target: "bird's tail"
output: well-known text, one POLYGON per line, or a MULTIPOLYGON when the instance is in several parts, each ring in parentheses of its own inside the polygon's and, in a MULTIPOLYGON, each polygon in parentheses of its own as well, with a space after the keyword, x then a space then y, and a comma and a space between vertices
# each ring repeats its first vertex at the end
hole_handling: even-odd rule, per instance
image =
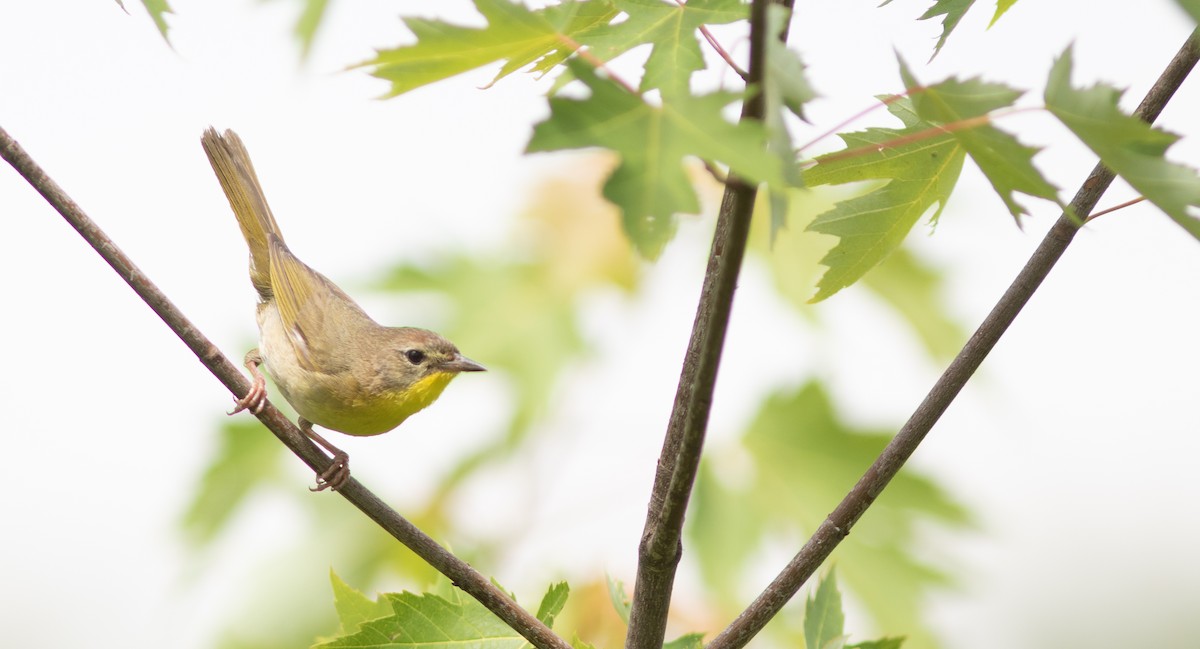
POLYGON ((247 151, 240 138, 231 129, 222 134, 210 127, 203 133, 201 143, 234 212, 250 252, 250 278, 261 299, 268 300, 273 294, 270 277, 269 250, 269 235, 273 234, 282 241, 282 234, 271 212, 247 151))

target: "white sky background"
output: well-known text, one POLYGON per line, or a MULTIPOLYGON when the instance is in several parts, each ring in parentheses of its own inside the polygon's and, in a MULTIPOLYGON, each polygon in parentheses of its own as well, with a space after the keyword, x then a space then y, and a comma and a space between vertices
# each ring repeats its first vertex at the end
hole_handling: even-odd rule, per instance
MULTIPOLYGON (((206 334, 235 359, 255 334, 243 243, 197 141, 204 127, 235 128, 246 140, 293 251, 349 289, 384 263, 459 244, 482 249, 503 238, 527 191, 555 158, 520 156, 547 87, 517 74, 486 92, 487 70, 384 102, 385 84, 344 66, 409 38, 395 15, 412 12, 477 21, 466 2, 336 2, 309 64, 300 67, 290 33, 292 3, 176 0, 170 51, 135 2, 128 17, 113 2, 7 2, 0 10, 0 127, 6 128, 206 334)), ((988 649, 1017 646, 1171 644, 1183 630, 1199 638, 1200 570, 1194 458, 1200 453, 1196 333, 1200 324, 1200 247, 1157 210, 1145 204, 1104 218, 1084 232, 914 459, 981 514, 983 530, 956 541, 952 567, 966 575, 964 588, 938 597, 937 623, 952 646, 988 649)), ((214 444, 213 416, 230 406, 224 389, 7 164, 0 169, 0 266, 7 306, 0 321, 6 371, 0 374, 6 469, 0 500, 0 637, 11 647, 124 646, 206 647, 229 588, 289 530, 289 515, 260 502, 204 580, 193 575, 175 523, 214 444)), ((869 105, 873 94, 900 89, 891 50, 901 51, 923 81, 974 73, 1032 91, 1022 104, 1035 105, 1053 57, 1075 41, 1076 85, 1102 79, 1128 89, 1131 109, 1185 39, 1192 25, 1171 2, 1021 2, 989 32, 987 2, 968 15, 935 63, 925 66, 938 25, 912 21, 928 3, 900 0, 882 9, 858 0, 802 1, 792 36, 823 98, 808 113, 821 130, 869 105)), ((619 413, 602 412, 578 393, 565 395, 559 420, 572 435, 550 465, 590 477, 634 456, 629 483, 586 496, 583 478, 550 473, 568 499, 542 513, 504 582, 529 591, 572 566, 599 567, 631 582, 634 550, 653 464, 698 286, 705 227, 689 227, 648 275, 653 297, 637 307, 600 307, 590 328, 613 353, 580 380, 603 395, 624 388, 622 360, 650 353, 660 362, 639 363, 643 397, 619 413), (654 435, 613 439, 631 421, 642 421, 654 435), (570 510, 581 502, 598 503, 594 517, 570 510), (634 352, 613 342, 637 338, 634 352)), ((730 436, 752 411, 747 387, 804 379, 819 362, 858 423, 893 427, 908 415, 937 375, 899 331, 874 327, 879 307, 850 292, 824 306, 848 356, 830 360, 797 338, 753 264, 743 280, 713 418, 713 439, 730 436), (762 340, 778 341, 778 352, 764 354, 762 340)), ((971 165, 934 236, 915 239, 950 272, 955 312, 972 328, 985 315, 1057 214, 1041 203, 1020 232, 971 165)), ((429 411, 388 437, 344 443, 366 483, 404 460, 402 486, 415 494, 453 451, 441 431, 482 429, 478 417, 500 399, 485 381, 460 381, 429 411)), ((1037 161, 1068 198, 1095 161, 1045 115, 1028 112, 1005 121, 1032 143, 1056 145, 1037 161)), ((1158 123, 1193 137, 1200 129, 1200 83, 1191 79, 1158 123)), ((1194 138, 1173 148, 1174 159, 1200 164, 1194 138)), ((1118 182, 1101 207, 1134 196, 1118 182)), ((307 487, 308 472, 295 462, 296 489, 307 487)), ((369 310, 387 314, 388 305, 365 299, 369 310)), ((435 325, 405 313, 405 324, 435 325)))

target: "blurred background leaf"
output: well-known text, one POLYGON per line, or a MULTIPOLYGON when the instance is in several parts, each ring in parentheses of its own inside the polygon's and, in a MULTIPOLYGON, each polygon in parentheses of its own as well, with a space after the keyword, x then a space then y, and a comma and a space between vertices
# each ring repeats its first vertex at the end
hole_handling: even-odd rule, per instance
MULTIPOLYGON (((435 538, 451 541, 455 549, 483 570, 506 553, 506 539, 465 535, 450 514, 455 499, 470 483, 493 468, 535 454, 544 435, 563 435, 546 427, 571 368, 594 360, 594 346, 581 328, 582 311, 590 295, 603 294, 636 303, 652 270, 641 263, 622 231, 619 211, 600 196, 600 188, 613 163, 612 155, 575 156, 535 185, 509 239, 488 250, 434 252, 421 262, 396 264, 371 285, 400 301, 421 300, 441 316, 436 328, 501 376, 511 401, 507 417, 492 423, 492 433, 458 454, 424 504, 403 512, 435 538)), ((718 476, 727 449, 713 448, 703 466, 689 522, 687 548, 707 586, 700 609, 679 608, 675 613, 687 629, 707 630, 744 608, 754 589, 746 580, 766 544, 795 544, 815 528, 887 442, 887 431, 859 430, 845 424, 819 380, 794 388, 780 387, 763 398, 739 445, 753 476, 736 485, 718 476)), ((215 542, 255 491, 271 491, 303 512, 308 532, 293 537, 290 552, 302 553, 305 546, 322 545, 346 582, 362 588, 398 580, 420 590, 437 575, 354 511, 298 489, 275 490, 281 447, 253 421, 223 420, 222 444, 185 518, 185 526, 201 544, 215 542)), ((970 520, 964 510, 930 480, 908 470, 897 479, 837 553, 843 582, 885 631, 911 636, 913 648, 935 646, 920 624, 922 595, 948 578, 916 557, 915 529, 922 521, 959 528, 970 520)), ((909 252, 901 251, 876 270, 863 288, 893 310, 932 354, 954 343, 960 334, 939 300, 940 275, 909 252)), ((835 199, 811 192, 798 192, 791 200, 792 225, 770 244, 770 222, 761 217, 755 225, 753 252, 769 266, 781 301, 814 318, 807 296, 811 295, 825 241, 803 231, 804 223, 835 199)), ((262 592, 246 592, 245 620, 232 623, 227 647, 292 647, 337 628, 330 605, 293 592, 280 594, 278 583, 264 576, 262 592), (305 623, 267 637, 248 634, 281 611, 301 612, 305 623)), ((576 580, 559 628, 597 646, 617 646, 624 637, 623 622, 612 610, 603 574, 576 580)), ((770 628, 780 643, 797 643, 803 635, 797 619, 776 621, 770 628)), ((706 206, 719 190, 702 171, 693 177, 706 206)), ((529 498, 547 497, 534 489, 529 498)))
MULTIPOLYGON (((699 557, 700 572, 726 615, 736 614, 745 604, 746 593, 760 590, 766 583, 748 585, 745 581, 762 549, 771 542, 792 544, 814 532, 889 441, 892 431, 860 431, 843 424, 824 388, 815 380, 795 389, 782 390, 767 398, 744 435, 741 453, 711 449, 698 486, 687 540, 699 557), (749 459, 749 475, 735 482, 719 480, 721 461, 731 456, 749 459)), ((918 558, 916 528, 922 521, 960 528, 971 522, 966 510, 929 479, 905 470, 891 484, 833 555, 846 586, 861 600, 880 628, 907 634, 913 647, 937 646, 920 621, 920 594, 948 582, 948 574, 918 558)))

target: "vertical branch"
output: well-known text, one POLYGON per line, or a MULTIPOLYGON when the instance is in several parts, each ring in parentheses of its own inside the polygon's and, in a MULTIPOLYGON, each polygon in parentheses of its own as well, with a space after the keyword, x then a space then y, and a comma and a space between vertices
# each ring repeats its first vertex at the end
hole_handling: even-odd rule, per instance
MULTIPOLYGON (((705 649, 741 649, 777 614, 845 537, 904 464, 980 365, 1066 250, 1082 223, 1114 179, 1114 173, 1099 162, 1080 187, 1067 210, 1051 228, 1040 245, 989 314, 941 376, 907 422, 858 482, 777 577, 734 622, 717 636, 705 649)), ((1200 38, 1195 31, 1170 63, 1135 111, 1135 116, 1152 123, 1200 59, 1200 38)))
MULTIPOLYGON (((684 516, 699 465, 721 353, 731 313, 733 297, 747 242, 757 189, 731 174, 722 200, 699 303, 660 457, 639 549, 639 559, 626 642, 627 649, 658 649, 663 643, 674 578, 681 554, 681 539, 684 516)), ((762 83, 765 72, 767 38, 778 36, 767 33, 767 6, 773 2, 791 9, 792 0, 752 0, 750 20, 750 58, 746 81, 752 92, 743 104, 741 119, 763 121, 765 110, 762 83)))

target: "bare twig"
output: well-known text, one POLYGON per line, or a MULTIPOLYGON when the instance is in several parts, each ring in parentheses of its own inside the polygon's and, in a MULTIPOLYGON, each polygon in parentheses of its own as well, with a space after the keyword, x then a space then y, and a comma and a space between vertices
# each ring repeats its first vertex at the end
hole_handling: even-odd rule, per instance
MULTIPOLYGON (((714 50, 744 82, 748 80, 748 73, 737 64, 729 53, 716 39, 707 26, 702 24, 699 28, 700 33, 714 50)), ((686 6, 685 0, 673 0, 681 8, 686 6)))
POLYGON ((999 117, 1035 110, 1042 110, 1042 107, 1023 107, 995 112, 936 125, 926 129, 879 143, 835 152, 822 156, 819 162, 828 163, 868 154, 881 153, 887 149, 896 148, 935 137, 945 134, 952 134, 959 131, 974 129, 991 124, 999 117))
MULTIPOLYGON (((924 130, 878 144, 842 150, 821 157, 821 162, 830 162, 896 147, 948 133, 972 129, 987 125, 999 118, 1025 112, 1045 109, 1039 105, 998 110, 982 115, 936 125, 924 130)), ((913 88, 900 95, 888 96, 879 103, 852 116, 797 149, 802 151, 824 138, 836 133, 848 125, 877 109, 892 104, 925 88, 913 88)))
POLYGON ((711 32, 706 25, 701 25, 699 30, 702 35, 709 44, 734 72, 745 82, 749 80, 749 73, 741 68, 732 57, 728 51, 722 47, 711 32))
POLYGON ((962 130, 967 130, 990 124, 992 120, 990 115, 985 115, 975 117, 935 126, 910 134, 883 142, 840 151, 822 156, 819 160, 824 163, 828 163, 868 154, 881 153, 888 149, 897 148, 915 142, 962 130))
POLYGON ((907 93, 902 95, 892 95, 888 96, 876 104, 870 106, 851 116, 817 136, 797 149, 797 151, 803 151, 829 136, 833 135, 840 131, 844 128, 878 109, 894 103, 907 96, 907 93))
MULTIPOLYGON (((854 487, 777 577, 735 621, 708 644, 706 649, 740 649, 777 614, 836 547, 897 473, 978 367, 1065 251, 1080 226, 1079 217, 1089 213, 1114 179, 1114 173, 1098 163, 1080 188, 1068 208, 1053 226, 1011 285, 942 375, 908 421, 854 487)), ((1200 32, 1194 32, 1167 67, 1134 113, 1141 119, 1152 123, 1200 58, 1200 32)))
POLYGON ((573 51, 582 60, 587 63, 598 72, 602 72, 612 81, 632 95, 639 96, 640 94, 637 88, 612 71, 605 61, 573 39, 563 34, 559 34, 557 38, 564 45, 573 51))
MULTIPOLYGON (((46 173, 4 129, 0 127, 0 153, 83 237, 117 273, 177 335, 209 370, 237 397, 243 397, 251 385, 239 368, 230 362, 170 301, 149 279, 46 173)), ((390 534, 480 602, 539 649, 571 649, 569 644, 521 607, 481 574, 446 550, 384 503, 352 477, 338 492, 390 534)), ((258 417, 282 442, 316 472, 320 473, 328 467, 330 460, 269 402, 258 417)))
MULTIPOLYGON (((639 559, 626 642, 626 649, 659 649, 663 643, 674 577, 680 556, 683 519, 697 470, 711 405, 713 391, 736 284, 746 246, 757 189, 731 175, 723 197, 697 311, 657 469, 639 552, 639 559)), ((761 91, 767 40, 775 35, 767 33, 767 6, 772 2, 791 9, 792 0, 754 0, 751 9, 751 46, 748 83, 756 90, 743 104, 741 120, 763 120, 766 105, 761 91)))
POLYGON ((1139 197, 1099 211, 1092 213, 1085 219, 1085 223, 1090 223, 1099 217, 1131 206, 1146 200, 1144 196, 1139 196, 1139 197))

